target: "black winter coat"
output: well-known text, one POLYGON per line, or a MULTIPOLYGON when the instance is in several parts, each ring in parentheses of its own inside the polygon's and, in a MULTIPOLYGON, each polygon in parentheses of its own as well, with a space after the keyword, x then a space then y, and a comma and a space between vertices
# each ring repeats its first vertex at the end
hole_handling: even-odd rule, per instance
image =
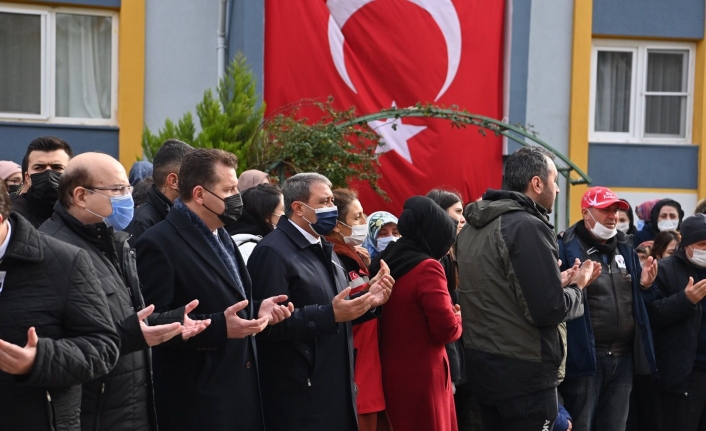
POLYGON ((281 323, 267 328, 256 337, 260 359, 260 373, 265 420, 268 431, 311 430, 357 431, 355 396, 357 391, 353 378, 353 344, 351 322, 335 323, 332 303, 333 297, 347 286, 347 280, 338 257, 332 252, 334 246, 322 238, 322 245, 310 243, 286 217, 282 216, 275 230, 260 241, 248 261, 248 268, 253 281, 253 298, 259 300, 282 294, 287 295, 296 308, 292 316, 281 323))
POLYGON ((154 184, 145 197, 145 202, 136 209, 132 221, 124 231, 131 235, 128 241, 129 245, 134 248, 141 235, 148 229, 165 219, 173 204, 168 198, 158 191, 154 184))
MULTIPOLYGON (((88 251, 102 287, 107 297, 111 316, 120 338, 120 358, 110 373, 103 377, 84 384, 81 411, 82 430, 123 431, 157 430, 152 387, 150 350, 144 338, 136 312, 145 307, 138 280, 134 251, 127 246, 128 233, 114 231, 102 222, 86 226, 67 212, 61 203, 57 202, 53 217, 43 224, 39 230, 53 237, 88 251)), ((166 313, 153 313, 148 319, 149 324, 164 324, 176 321, 183 322, 184 308, 166 313)))
POLYGON ((43 223, 52 216, 52 204, 47 202, 35 200, 30 193, 22 193, 24 194, 17 195, 12 202, 11 210, 23 216, 34 228, 38 229, 42 223, 43 223))
POLYGON ((146 301, 154 304, 157 311, 183 306, 197 298, 200 304, 194 311, 193 317, 198 319, 211 318, 211 324, 204 332, 183 343, 153 348, 155 392, 159 426, 163 430, 207 430, 212 431, 242 429, 255 431, 264 429, 257 371, 256 351, 253 336, 242 339, 228 339, 224 311, 228 307, 247 298, 251 305, 237 314, 243 319, 252 319, 258 311, 252 300, 250 277, 240 254, 235 247, 239 272, 245 288, 245 296, 240 292, 225 265, 200 232, 185 215, 176 210, 171 210, 164 221, 149 229, 137 243, 138 269, 146 301))
POLYGON ((678 250, 671 256, 660 260, 657 277, 651 289, 643 291, 653 334, 654 347, 659 377, 657 384, 660 390, 682 394, 687 392, 689 380, 695 362, 702 312, 700 305, 691 303, 684 292, 690 276, 694 278, 694 284, 700 280, 697 274, 697 268, 688 262, 684 250, 678 250))
POLYGON ((0 274, 5 273, 4 282, 0 282, 0 339, 21 346, 26 345, 28 328, 34 327, 39 337, 34 367, 28 375, 15 377, 0 371, 0 430, 64 430, 78 431, 81 399, 81 385, 109 372, 118 359, 119 338, 109 317, 108 304, 86 252, 39 233, 22 217, 12 213, 10 217, 11 236, 8 248, 0 263, 0 274))

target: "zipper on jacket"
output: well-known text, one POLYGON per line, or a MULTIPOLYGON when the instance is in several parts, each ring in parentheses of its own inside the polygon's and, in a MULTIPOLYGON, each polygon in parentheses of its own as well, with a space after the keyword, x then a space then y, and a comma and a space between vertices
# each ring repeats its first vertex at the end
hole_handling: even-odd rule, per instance
POLYGON ((99 431, 101 428, 101 420, 102 412, 104 401, 105 383, 101 383, 100 394, 99 392, 97 407, 95 412, 94 425, 94 431, 99 431))
POLYGON ((613 345, 617 337, 619 330, 620 319, 618 298, 617 297, 617 291, 615 286, 613 277, 612 266, 613 261, 612 259, 608 265, 608 268, 610 277, 614 300, 616 312, 616 328, 613 339, 611 343, 610 348, 608 354, 612 356, 612 351, 613 345))
POLYGON ((311 378, 307 378, 307 383, 310 388, 312 385, 310 379, 311 378))
POLYGON ((53 431, 56 429, 55 422, 55 411, 53 403, 51 397, 50 393, 46 390, 47 406, 47 410, 49 421, 49 429, 53 431))

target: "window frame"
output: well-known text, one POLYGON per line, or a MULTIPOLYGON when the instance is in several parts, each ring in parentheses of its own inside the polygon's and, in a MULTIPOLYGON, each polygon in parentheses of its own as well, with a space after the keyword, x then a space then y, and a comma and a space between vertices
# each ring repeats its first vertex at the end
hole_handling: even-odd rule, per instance
POLYGON ((589 141, 603 143, 675 144, 692 144, 692 138, 694 101, 695 56, 695 44, 691 42, 646 41, 630 40, 594 39, 592 44, 590 78, 589 125, 589 141), (672 136, 657 136, 645 133, 645 110, 648 93, 655 93, 646 91, 648 53, 653 50, 666 51, 686 51, 688 56, 686 73, 687 79, 686 104, 684 137, 672 136), (595 118, 597 79, 597 60, 599 51, 620 51, 633 53, 632 69, 630 127, 630 132, 607 132, 595 131, 595 118))
POLYGON ((0 12, 7 13, 37 15, 41 17, 41 77, 40 83, 41 87, 41 110, 40 114, 0 112, 0 123, 4 121, 50 124, 101 126, 118 126, 118 58, 119 36, 119 15, 117 11, 71 7, 57 7, 30 5, 17 6, 4 3, 0 3, 0 12), (57 117, 56 112, 56 14, 71 14, 93 16, 110 17, 112 30, 111 43, 111 118, 103 118, 57 117))

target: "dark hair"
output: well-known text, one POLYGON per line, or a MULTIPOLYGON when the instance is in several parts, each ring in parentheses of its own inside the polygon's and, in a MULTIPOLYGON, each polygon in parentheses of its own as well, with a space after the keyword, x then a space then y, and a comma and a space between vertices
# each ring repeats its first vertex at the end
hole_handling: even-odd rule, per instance
POLYGON ((694 214, 699 214, 697 213, 706 214, 706 198, 703 199, 701 199, 697 204, 695 209, 694 210, 694 214))
POLYGON ((11 198, 10 198, 7 186, 4 181, 0 181, 0 216, 2 216, 3 221, 8 219, 10 215, 11 209, 11 198))
POLYGON ((258 184, 257 186, 246 189, 242 194, 243 207, 245 211, 255 218, 260 225, 266 228, 269 233, 274 229, 267 220, 270 215, 272 215, 279 204, 282 192, 279 186, 274 184, 258 184))
POLYGON ((431 199, 439 206, 446 211, 452 206, 457 203, 461 203, 463 206, 463 201, 461 195, 457 191, 453 190, 448 190, 440 188, 435 188, 428 192, 426 196, 431 199))
POLYGON ((620 199, 620 201, 624 202, 628 205, 628 209, 624 210, 620 209, 619 211, 622 211, 626 213, 628 217, 629 221, 629 228, 626 234, 633 235, 637 232, 637 230, 634 224, 634 218, 633 211, 632 207, 628 201, 624 199, 620 199))
POLYGON ((307 202, 311 194, 311 185, 318 183, 323 183, 331 187, 331 182, 322 174, 308 172, 310 173, 299 173, 287 179, 283 185, 283 191, 285 211, 285 216, 290 217, 293 211, 291 207, 291 204, 296 201, 307 202))
POLYGON ((170 173, 178 173, 180 169, 183 160, 185 156, 195 149, 191 146, 176 139, 170 139, 165 141, 154 157, 153 162, 153 173, 152 178, 160 189, 163 185, 170 173))
POLYGON ((334 204, 336 205, 338 214, 338 220, 339 220, 345 223, 347 215, 349 211, 349 206, 353 201, 358 199, 358 195, 356 191, 350 189, 340 188, 332 190, 334 198, 334 204))
POLYGON ((135 208, 139 207, 144 202, 147 195, 149 191, 154 183, 153 177, 147 177, 140 181, 133 187, 132 196, 135 208))
POLYGON ((73 153, 72 149, 67 142, 59 138, 50 136, 35 138, 28 146, 22 162, 22 174, 28 173, 29 154, 35 151, 49 152, 59 150, 64 150, 70 158, 73 158, 73 153))
POLYGON ((662 231, 657 234, 654 239, 653 246, 650 251, 650 256, 657 259, 664 253, 669 245, 673 240, 677 242, 677 246, 681 240, 681 236, 678 232, 674 231, 662 231))
POLYGON ((546 184, 549 174, 549 165, 546 159, 555 160, 554 154, 540 147, 529 146, 521 148, 509 156, 505 164, 504 185, 505 190, 525 193, 528 189, 531 179, 537 175, 546 184))
POLYGON ((73 193, 76 187, 83 187, 91 183, 91 177, 87 168, 83 165, 78 165, 80 166, 73 167, 62 174, 59 181, 58 194, 58 199, 65 208, 69 208, 73 202, 73 193))
POLYGON ((210 188, 219 181, 216 169, 216 164, 219 163, 237 170, 238 159, 234 154, 218 149, 195 149, 184 157, 179 173, 179 194, 182 201, 187 202, 191 201, 194 187, 199 186, 210 188))

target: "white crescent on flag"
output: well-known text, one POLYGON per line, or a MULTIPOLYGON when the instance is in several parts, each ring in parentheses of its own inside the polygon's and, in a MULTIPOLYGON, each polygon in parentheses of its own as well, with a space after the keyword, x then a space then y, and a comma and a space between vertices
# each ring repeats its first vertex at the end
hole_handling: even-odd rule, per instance
MULTIPOLYGON (((448 65, 445 81, 435 100, 436 101, 445 93, 455 78, 461 60, 461 27, 457 12, 451 0, 407 0, 427 11, 438 25, 444 37, 447 49, 448 65)), ((344 46, 345 38, 341 30, 349 18, 361 8, 375 0, 328 0, 326 4, 330 12, 328 27, 328 38, 330 50, 335 67, 343 80, 352 91, 357 94, 357 91, 350 78, 344 60, 344 46)))

